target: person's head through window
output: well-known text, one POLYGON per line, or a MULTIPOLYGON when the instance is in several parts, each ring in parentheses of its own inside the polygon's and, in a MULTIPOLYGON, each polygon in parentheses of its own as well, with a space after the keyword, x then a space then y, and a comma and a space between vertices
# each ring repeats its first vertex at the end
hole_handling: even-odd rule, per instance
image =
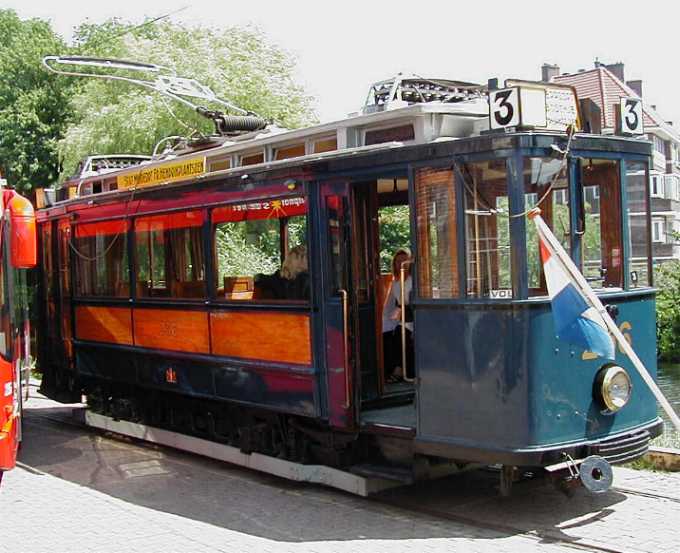
POLYGON ((306 246, 302 245, 298 245, 291 249, 283 262, 281 270, 281 276, 286 279, 293 280, 303 273, 306 273, 308 269, 307 254, 306 246))
POLYGON ((398 248, 393 256, 391 265, 392 269, 392 275, 394 280, 398 280, 400 279, 402 264, 405 270, 405 276, 407 279, 410 275, 411 263, 411 252, 406 248, 398 248))

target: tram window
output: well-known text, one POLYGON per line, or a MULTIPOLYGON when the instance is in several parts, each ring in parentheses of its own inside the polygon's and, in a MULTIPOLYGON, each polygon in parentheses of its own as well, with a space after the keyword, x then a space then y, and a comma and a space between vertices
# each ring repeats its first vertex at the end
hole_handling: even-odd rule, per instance
POLYGON ((203 215, 201 211, 192 211, 136 218, 135 226, 137 296, 144 297, 199 298, 205 297, 205 267, 201 234, 203 215))
POLYGON ((648 175, 647 164, 642 162, 634 162, 626 161, 626 183, 625 187, 627 208, 626 217, 628 232, 628 246, 629 254, 627 262, 630 288, 652 286, 652 272, 650 268, 651 259, 649 246, 648 207, 649 196, 647 192, 648 175))
POLYGON ((453 177, 454 173, 451 168, 441 169, 424 168, 416 171, 415 179, 418 253, 419 257, 418 270, 419 296, 426 298, 454 298, 460 296, 457 245, 456 197, 453 177))
POLYGON ((344 223, 343 216, 346 208, 342 196, 328 196, 326 199, 326 206, 328 221, 329 250, 331 263, 332 289, 332 295, 336 295, 340 289, 346 288, 347 275, 346 258, 343 254, 344 223))
POLYGON ((75 238, 72 244, 74 254, 76 273, 75 291, 78 296, 94 296, 125 297, 129 296, 129 272, 127 256, 127 242, 126 237, 127 221, 121 220, 113 220, 97 223, 78 224, 75 228, 75 238))
POLYGON ((509 204, 507 192, 507 171, 505 159, 488 161, 460 165, 463 180, 465 204, 466 256, 467 282, 466 287, 468 296, 496 299, 508 299, 512 297, 511 265, 509 219, 509 204))
MULTIPOLYGON (((542 212, 542 217, 558 239, 565 250, 570 252, 570 228, 569 195, 567 173, 560 159, 531 157, 524 160, 524 179, 525 205, 526 209, 538 206, 542 212)), ((528 284, 531 295, 547 294, 547 290, 540 256, 539 243, 535 225, 527 223, 526 227, 528 284)))
POLYGON ((582 237, 582 270, 586 279, 593 288, 614 287, 621 288, 623 284, 623 270, 621 228, 621 204, 618 161, 597 159, 583 159, 581 171, 583 190, 585 232, 582 237))
POLYGON ((307 223, 307 204, 303 197, 288 197, 214 208, 211 217, 214 233, 217 299, 236 300, 309 300, 309 284, 306 243, 307 223))

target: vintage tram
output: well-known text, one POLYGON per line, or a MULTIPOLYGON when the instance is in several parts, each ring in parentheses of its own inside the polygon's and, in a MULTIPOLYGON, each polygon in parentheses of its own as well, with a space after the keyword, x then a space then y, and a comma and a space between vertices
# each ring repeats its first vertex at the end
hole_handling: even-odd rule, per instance
POLYGON ((17 453, 22 437, 21 415, 22 411, 23 386, 30 372, 29 288, 27 282, 27 270, 35 267, 37 258, 35 213, 30 201, 6 186, 6 181, 0 177, 0 482, 4 472, 13 469, 16 464, 17 453))
MULTIPOLYGON (((232 127, 211 141, 186 142, 166 155, 72 178, 56 194, 62 197, 38 212, 41 249, 40 324, 49 331, 41 336, 38 359, 45 395, 62 401, 79 400, 84 393, 92 411, 235 445, 245 452, 258 452, 303 463, 319 463, 386 478, 410 480, 445 462, 503 465, 504 486, 523 467, 569 475, 585 457, 596 454, 614 464, 638 458, 662 428, 654 399, 621 351, 613 363, 556 339, 535 230, 522 214, 539 202, 547 222, 607 306, 651 372, 655 373, 655 294, 652 284, 648 174, 650 143, 636 138, 567 132, 565 124, 528 129, 526 122, 493 132, 485 86, 401 77, 373 85, 365 110, 342 121, 289 131, 232 127), (386 372, 385 298, 404 275, 413 282, 407 299, 396 304, 412 332, 408 355, 403 330, 397 337, 399 379, 386 372), (624 401, 612 402, 611 367, 628 375, 624 401), (409 266, 393 273, 389 260, 399 246, 413 251, 409 266)), ((547 97, 556 90, 535 85, 547 97)))

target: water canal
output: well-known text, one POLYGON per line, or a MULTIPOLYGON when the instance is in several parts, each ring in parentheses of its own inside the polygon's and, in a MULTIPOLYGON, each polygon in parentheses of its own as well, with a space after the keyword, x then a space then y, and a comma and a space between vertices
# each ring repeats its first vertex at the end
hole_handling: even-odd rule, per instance
MULTIPOLYGON (((658 367, 658 385, 673 407, 676 413, 680 414, 680 364, 660 363, 658 367)), ((657 439, 657 445, 680 448, 680 434, 673 427, 665 413, 659 408, 660 414, 666 423, 665 426, 665 434, 657 439)))

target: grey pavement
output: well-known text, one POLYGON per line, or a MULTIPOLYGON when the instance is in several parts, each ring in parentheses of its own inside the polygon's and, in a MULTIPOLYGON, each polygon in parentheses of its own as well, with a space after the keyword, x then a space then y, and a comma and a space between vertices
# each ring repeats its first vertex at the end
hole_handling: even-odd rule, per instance
POLYGON ((19 469, 7 474, 0 490, 0 552, 163 552, 274 551, 317 552, 486 551, 566 551, 600 549, 619 551, 680 551, 676 525, 680 518, 680 474, 662 474, 616 469, 616 485, 622 488, 596 497, 580 489, 571 500, 544 484, 529 482, 518 485, 512 498, 498 498, 495 475, 479 471, 383 493, 379 501, 363 499, 323 487, 291 482, 164 448, 154 448, 53 422, 67 411, 47 401, 32 399, 25 423, 26 438, 20 461, 39 471, 19 469))

